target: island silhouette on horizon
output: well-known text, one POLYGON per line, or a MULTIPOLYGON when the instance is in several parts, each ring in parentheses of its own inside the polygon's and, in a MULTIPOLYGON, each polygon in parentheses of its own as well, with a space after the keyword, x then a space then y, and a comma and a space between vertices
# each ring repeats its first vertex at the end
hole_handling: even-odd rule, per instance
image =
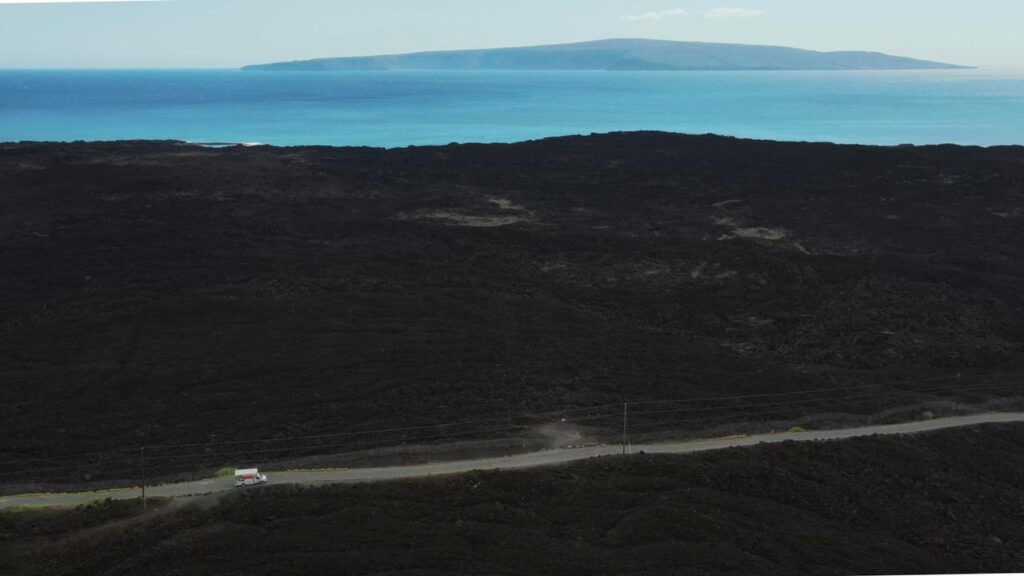
POLYGON ((823 52, 786 47, 641 39, 610 39, 586 42, 526 47, 421 52, 390 55, 324 58, 246 66, 243 71, 362 71, 415 70, 595 70, 618 71, 770 71, 793 70, 916 70, 961 69, 971 67, 865 51, 823 52))

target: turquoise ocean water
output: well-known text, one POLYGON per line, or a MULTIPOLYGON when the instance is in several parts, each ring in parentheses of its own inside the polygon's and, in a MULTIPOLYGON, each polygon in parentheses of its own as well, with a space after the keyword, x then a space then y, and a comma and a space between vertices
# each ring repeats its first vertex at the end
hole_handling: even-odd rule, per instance
POLYGON ((227 70, 191 71, 0 71, 0 141, 47 140, 176 139, 197 142, 256 142, 280 145, 306 144, 395 146, 476 142, 510 142, 549 136, 640 129, 719 134, 782 140, 807 140, 889 145, 903 143, 1024 144, 1024 70, 982 69, 976 70, 893 72, 430 72, 264 73, 227 70))

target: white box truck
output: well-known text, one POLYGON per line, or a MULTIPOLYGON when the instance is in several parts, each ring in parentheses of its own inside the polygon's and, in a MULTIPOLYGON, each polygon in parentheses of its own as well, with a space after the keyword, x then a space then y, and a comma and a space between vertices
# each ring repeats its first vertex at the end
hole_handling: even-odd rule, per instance
POLYGON ((243 469, 235 471, 235 487, 244 487, 249 486, 262 485, 267 483, 267 475, 259 473, 258 469, 243 469))

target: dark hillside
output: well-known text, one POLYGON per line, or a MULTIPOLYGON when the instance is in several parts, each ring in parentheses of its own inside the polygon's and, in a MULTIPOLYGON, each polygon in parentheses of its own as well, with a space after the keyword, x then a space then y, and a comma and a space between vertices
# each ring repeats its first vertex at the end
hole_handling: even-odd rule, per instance
POLYGON ((531 575, 751 574, 814 575, 1015 572, 1024 564, 1024 529, 1019 518, 1024 505, 1024 427, 994 426, 906 438, 877 438, 825 443, 772 445, 691 456, 640 456, 594 460, 562 467, 499 473, 479 473, 417 481, 317 488, 278 487, 230 495, 218 503, 206 500, 188 508, 166 509, 141 520, 124 521, 130 503, 110 503, 63 514, 56 512, 0 513, 0 572, 14 576, 39 574, 49 576, 143 574, 157 575, 514 574, 531 575))
MULTIPOLYGON (((425 424, 620 402, 803 390, 870 384, 892 391, 923 378, 964 375, 957 385, 1020 384, 1005 375, 1024 371, 1024 148, 885 148, 762 142, 653 133, 636 133, 554 139, 520 144, 397 149, 257 148, 210 149, 170 142, 0 144, 0 460, 59 455, 120 447, 274 437, 425 424)), ((847 410, 870 410, 899 402, 878 395, 877 402, 846 406, 847 410)), ((55 472, 57 479, 80 480, 85 476, 55 472)))

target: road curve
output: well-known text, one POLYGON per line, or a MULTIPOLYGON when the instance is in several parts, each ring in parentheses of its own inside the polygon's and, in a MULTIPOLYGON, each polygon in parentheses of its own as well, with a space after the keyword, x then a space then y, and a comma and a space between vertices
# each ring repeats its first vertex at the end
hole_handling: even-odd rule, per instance
MULTIPOLYGON (((269 474, 271 484, 319 485, 341 483, 356 483, 436 476, 480 470, 498 470, 559 464, 596 457, 622 454, 621 446, 614 445, 547 451, 511 456, 405 466, 340 470, 281 472, 269 474)), ((818 441, 844 439, 876 435, 906 435, 975 425, 1024 422, 1024 413, 989 413, 889 425, 882 425, 836 430, 778 433, 709 440, 630 446, 631 453, 683 454, 790 441, 818 441)), ((70 507, 102 499, 129 499, 141 497, 138 487, 100 492, 84 493, 19 495, 0 497, 0 510, 16 507, 70 507)), ((147 487, 147 495, 151 497, 181 497, 234 490, 232 477, 222 477, 192 482, 147 487)))

